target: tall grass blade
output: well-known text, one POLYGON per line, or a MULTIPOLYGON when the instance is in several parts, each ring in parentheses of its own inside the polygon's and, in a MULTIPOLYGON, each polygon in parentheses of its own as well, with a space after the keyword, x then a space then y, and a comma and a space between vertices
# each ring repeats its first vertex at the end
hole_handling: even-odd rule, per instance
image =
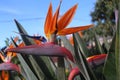
MULTIPOLYGON (((24 71, 24 73, 25 73, 27 77, 26 76, 27 79, 25 80, 29 79, 27 80, 31 79, 30 80, 36 79, 34 80, 38 80, 36 76, 33 72, 34 71, 30 69, 32 69, 31 66, 29 66, 27 61, 25 60, 24 59, 22 55, 21 54, 17 54, 17 56, 20 62, 21 62, 21 66, 24 71), (32 75, 32 76, 31 77, 31 75, 32 75)), ((11 37, 11 39, 12 41, 14 46, 17 47, 19 46, 14 42, 14 41, 11 37)), ((42 77, 43 76, 39 76, 42 78, 39 78, 44 80, 44 76, 42 77)), ((41 75, 43 75, 42 73, 41 75)))
POLYGON ((104 52, 104 51, 100 43, 99 38, 95 33, 95 38, 94 36, 95 40, 95 45, 97 53, 95 54, 103 54, 104 52))
POLYGON ((78 36, 79 34, 78 33, 74 33, 73 36, 74 42, 75 52, 76 58, 76 62, 81 72, 86 80, 97 80, 97 79, 92 70, 88 64, 86 60, 85 54, 83 53, 82 52, 80 48, 81 47, 80 44, 81 44, 80 39, 78 36))
POLYGON ((116 65, 116 80, 120 80, 120 0, 118 3, 119 7, 118 5, 118 20, 117 27, 116 36, 116 40, 115 43, 116 41, 115 46, 115 57, 116 63, 115 61, 116 65))
MULTIPOLYGON (((57 60, 57 80, 66 80, 65 69, 65 64, 64 57, 58 57, 57 60)), ((57 43, 60 47, 61 45, 61 39, 60 38, 57 40, 57 43)))
MULTIPOLYGON (((40 74, 37 73, 39 73, 38 70, 35 69, 39 68, 39 71, 41 69, 45 75, 45 78, 53 79, 55 76, 53 68, 51 65, 51 63, 49 57, 44 57, 44 59, 40 58, 42 57, 29 55, 24 57, 27 58, 32 68, 33 67, 32 71, 33 70, 35 72, 38 77, 39 77, 40 74), (37 64, 35 65, 38 67, 35 68, 34 64, 33 66, 34 62, 35 60, 37 64), (47 60, 49 62, 50 63, 46 64, 47 60)), ((19 33, 26 34, 27 36, 27 32, 25 30, 19 22, 15 20, 15 22, 19 31, 19 33)), ((33 40, 31 39, 21 35, 22 38, 25 44, 26 45, 30 45, 35 44, 33 40)))
POLYGON ((109 50, 107 54, 108 54, 106 60, 103 70, 103 73, 106 79, 107 80, 116 80, 116 71, 115 58, 115 47, 116 35, 113 36, 115 37, 113 37, 111 45, 109 50))

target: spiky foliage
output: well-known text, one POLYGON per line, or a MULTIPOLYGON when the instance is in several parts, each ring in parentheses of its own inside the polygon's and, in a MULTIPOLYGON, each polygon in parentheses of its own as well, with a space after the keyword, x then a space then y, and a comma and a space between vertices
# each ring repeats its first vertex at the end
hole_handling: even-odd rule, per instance
MULTIPOLYGON (((54 14, 53 15, 52 7, 52 3, 50 3, 50 4, 46 18, 44 28, 45 34, 47 38, 48 42, 40 42, 38 45, 36 41, 35 41, 33 37, 29 36, 26 31, 22 26, 16 19, 15 22, 22 38, 21 42, 17 43, 18 39, 13 40, 11 37, 13 44, 10 43, 7 49, 3 48, 0 55, 2 61, 0 65, 1 74, 0 79, 8 80, 12 79, 13 80, 17 80, 18 78, 22 80, 26 79, 27 80, 67 80, 65 79, 72 80, 76 79, 81 80, 119 80, 120 76, 120 71, 119 67, 120 62, 119 51, 119 35, 120 37, 119 30, 120 25, 119 23, 119 19, 117 20, 118 22, 116 22, 117 30, 112 40, 112 42, 108 42, 108 40, 104 40, 104 42, 102 42, 106 45, 103 47, 96 35, 96 33, 92 32, 94 35, 94 44, 92 47, 88 45, 87 46, 84 40, 83 41, 83 36, 79 36, 81 35, 77 33, 79 31, 88 29, 94 25, 81 26, 70 28, 66 28, 66 27, 71 21, 74 15, 77 8, 78 4, 75 5, 68 10, 63 16, 59 18, 59 13, 61 2, 60 3, 54 14), (20 65, 18 68, 18 64, 14 64, 14 59, 12 62, 13 57, 18 57, 16 58, 20 60, 20 65), (67 37, 65 36, 69 34, 73 34, 73 41, 71 45, 69 38, 65 38, 67 37), (16 71, 18 77, 14 79, 14 75, 10 73, 12 72, 10 71, 16 71), (70 72, 67 77, 65 71, 70 72), (57 57, 57 60, 53 59, 57 57), (98 51, 98 53, 94 52, 98 51), (57 37, 60 36, 59 38, 57 37), (107 49, 106 51, 104 50, 107 49), (18 69, 21 68, 20 70, 18 69), (6 70, 6 75, 5 73, 6 70)), ((118 14, 116 17, 117 18, 118 14)))

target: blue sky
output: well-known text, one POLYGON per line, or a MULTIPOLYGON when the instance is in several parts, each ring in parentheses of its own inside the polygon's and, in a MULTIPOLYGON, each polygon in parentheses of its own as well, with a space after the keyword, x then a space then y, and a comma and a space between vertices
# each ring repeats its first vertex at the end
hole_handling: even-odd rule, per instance
MULTIPOLYGON (((0 5, 0 38, 0 47, 3 47, 5 44, 5 42, 4 42, 6 39, 7 38, 18 36, 19 35, 13 32, 14 31, 18 32, 18 31, 14 22, 14 18, 15 19, 22 24, 22 25, 28 33, 29 34, 31 35, 36 34, 44 35, 44 22, 50 2, 52 2, 53 6, 53 10, 55 11, 60 1, 61 0, 1 0, 0 5)), ((78 3, 78 7, 75 15, 72 21, 72 22, 68 25, 72 27, 74 26, 91 24, 92 23, 91 21, 90 12, 94 10, 94 5, 96 1, 97 0, 62 0, 62 3, 61 7, 60 12, 61 15, 71 7, 76 4, 78 3)))

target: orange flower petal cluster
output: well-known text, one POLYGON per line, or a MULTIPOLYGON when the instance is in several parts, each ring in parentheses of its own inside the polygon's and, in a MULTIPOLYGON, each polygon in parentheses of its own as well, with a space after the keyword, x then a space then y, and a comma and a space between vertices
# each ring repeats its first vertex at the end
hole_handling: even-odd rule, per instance
POLYGON ((85 30, 93 26, 94 25, 80 26, 70 28, 66 28, 70 23, 72 20, 77 8, 78 4, 77 4, 72 7, 67 11, 60 17, 59 18, 59 13, 61 2, 60 3, 55 13, 54 14, 53 16, 52 6, 51 2, 50 4, 46 18, 44 26, 44 30, 45 34, 48 39, 52 36, 51 35, 55 34, 56 35, 65 35, 73 33, 80 31, 85 30))

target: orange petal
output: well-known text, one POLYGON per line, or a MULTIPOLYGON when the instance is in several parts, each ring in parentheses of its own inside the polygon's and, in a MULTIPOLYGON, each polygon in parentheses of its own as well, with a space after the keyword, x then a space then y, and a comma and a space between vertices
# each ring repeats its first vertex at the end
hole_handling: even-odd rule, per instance
POLYGON ((86 26, 81 26, 77 27, 67 28, 62 30, 57 33, 59 35, 65 35, 75 33, 79 31, 85 30, 93 26, 94 25, 88 25, 86 26))
POLYGON ((83 37, 83 34, 81 30, 79 33, 80 37, 83 37))
POLYGON ((1 75, 2 79, 0 80, 9 80, 9 75, 8 71, 2 71, 1 75))
POLYGON ((16 53, 11 52, 7 52, 7 56, 10 57, 16 57, 17 56, 16 53))
POLYGON ((10 62, 12 60, 10 59, 17 56, 16 53, 10 52, 5 53, 8 55, 6 57, 4 56, 0 53, 0 57, 3 62, 10 62))
POLYGON ((60 3, 53 17, 50 25, 48 26, 49 28, 47 35, 48 40, 49 39, 51 35, 57 33, 57 22, 59 14, 59 13, 61 2, 60 3))
POLYGON ((74 45, 73 38, 73 36, 70 36, 68 39, 72 45, 74 45))
POLYGON ((61 56, 65 57, 64 56, 68 57, 71 61, 73 61, 73 57, 70 51, 63 47, 61 47, 52 43, 43 43, 45 44, 35 45, 28 46, 22 47, 20 47, 9 49, 6 50, 12 52, 22 53, 30 55, 34 55, 45 56, 57 56, 57 57, 61 56))
POLYGON ((56 30, 57 32, 57 27, 58 29, 57 24, 59 13, 61 2, 60 3, 54 15, 52 20, 51 29, 50 30, 51 34, 55 33, 56 30))
POLYGON ((58 24, 58 31, 62 30, 63 29, 72 21, 74 15, 77 8, 77 5, 79 4, 77 4, 71 8, 59 19, 58 24))
POLYGON ((51 32, 49 32, 50 30, 51 25, 50 27, 51 24, 53 15, 52 8, 52 4, 50 3, 48 11, 45 22, 44 27, 44 31, 46 36, 49 36, 47 35, 51 32))
MULTIPOLYGON (((18 36, 14 38, 14 42, 16 42, 20 39, 19 38, 18 36)), ((15 46, 11 43, 9 46, 9 48, 13 48, 15 46)))
MULTIPOLYGON (((73 36, 71 36, 68 38, 71 44, 73 45, 74 44, 73 40, 73 36)), ((79 34, 82 38, 83 36, 82 31, 80 31, 79 34)))
POLYGON ((15 43, 16 42, 20 39, 19 38, 18 36, 14 38, 15 43))
POLYGON ((22 42, 17 46, 21 47, 25 46, 24 42, 22 42))
POLYGON ((41 44, 41 41, 34 39, 34 42, 37 44, 41 44))

